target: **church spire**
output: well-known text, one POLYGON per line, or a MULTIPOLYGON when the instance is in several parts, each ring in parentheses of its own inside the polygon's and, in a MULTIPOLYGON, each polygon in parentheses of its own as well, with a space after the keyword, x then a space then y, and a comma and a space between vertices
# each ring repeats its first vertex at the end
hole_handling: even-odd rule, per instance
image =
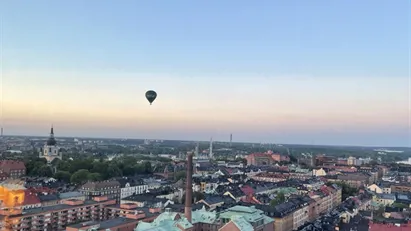
POLYGON ((47 145, 53 146, 56 145, 56 141, 54 137, 54 129, 52 124, 49 138, 47 141, 47 145))

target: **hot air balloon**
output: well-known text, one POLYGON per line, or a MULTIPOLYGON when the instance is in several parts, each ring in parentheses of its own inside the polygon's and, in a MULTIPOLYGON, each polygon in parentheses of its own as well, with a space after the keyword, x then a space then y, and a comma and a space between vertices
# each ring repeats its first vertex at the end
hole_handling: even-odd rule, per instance
POLYGON ((150 90, 148 91, 147 91, 145 95, 147 100, 149 101, 150 105, 153 103, 157 96, 157 93, 155 91, 151 90, 150 90))

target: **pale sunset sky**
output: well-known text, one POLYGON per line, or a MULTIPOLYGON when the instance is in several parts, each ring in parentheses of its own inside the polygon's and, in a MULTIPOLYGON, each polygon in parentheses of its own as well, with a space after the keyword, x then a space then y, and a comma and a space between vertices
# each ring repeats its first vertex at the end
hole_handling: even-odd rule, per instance
POLYGON ((278 1, 214 0, 201 1, 185 0, 119 1, 85 0, 56 1, 51 0, 0 1, 2 46, 1 122, 6 135, 47 135, 52 123, 58 136, 142 138, 204 140, 228 141, 231 132, 235 141, 287 143, 387 146, 410 146, 409 107, 409 60, 411 20, 410 0, 387 1, 383 0, 339 1, 316 0, 312 1, 282 0, 278 1), (150 88, 158 92, 158 99, 150 106, 144 95, 150 88))

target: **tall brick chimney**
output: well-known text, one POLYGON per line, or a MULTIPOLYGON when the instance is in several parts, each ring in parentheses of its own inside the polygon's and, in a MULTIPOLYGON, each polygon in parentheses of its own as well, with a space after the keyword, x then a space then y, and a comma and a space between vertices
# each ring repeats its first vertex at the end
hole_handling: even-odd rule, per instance
POLYGON ((190 152, 187 157, 187 169, 186 174, 187 172, 186 181, 186 188, 185 207, 185 213, 184 211, 185 216, 191 224, 192 220, 192 196, 193 192, 192 187, 193 164, 193 156, 190 152))

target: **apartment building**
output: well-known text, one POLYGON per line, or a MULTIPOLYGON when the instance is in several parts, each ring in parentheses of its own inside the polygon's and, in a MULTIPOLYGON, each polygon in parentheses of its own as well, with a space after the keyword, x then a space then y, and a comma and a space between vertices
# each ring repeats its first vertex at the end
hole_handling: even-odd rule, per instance
POLYGON ((375 194, 373 197, 373 201, 377 204, 381 206, 389 206, 393 204, 396 200, 396 195, 394 194, 375 194))
POLYGON ((288 173, 267 173, 263 172, 255 175, 251 177, 253 180, 265 182, 279 182, 286 181, 288 178, 289 180, 290 174, 288 173))
POLYGON ((0 173, 2 173, 4 179, 5 178, 19 178, 26 175, 26 168, 24 162, 15 160, 3 160, 1 161, 0 162, 0 173))
POLYGON ((247 164, 248 166, 252 165, 256 166, 271 165, 277 162, 288 162, 290 161, 289 156, 283 155, 269 151, 270 152, 264 153, 254 153, 246 156, 245 159, 247 160, 247 164))
POLYGON ((391 187, 391 193, 407 193, 411 192, 411 184, 405 183, 401 183, 397 184, 392 184, 391 187))
POLYGON ((126 203, 124 204, 119 204, 107 206, 105 208, 105 213, 107 214, 107 218, 109 219, 113 219, 119 217, 127 218, 146 222, 152 222, 161 212, 161 208, 146 208, 138 207, 138 205, 130 203, 126 203))
POLYGON ((109 181, 91 182, 87 182, 87 183, 83 185, 79 191, 85 195, 87 199, 92 199, 93 197, 100 196, 106 196, 110 199, 114 199, 118 204, 120 201, 120 183, 115 180, 111 180, 109 181))
POLYGON ((47 230, 65 230, 66 225, 78 223, 84 221, 97 220, 105 220, 107 216, 104 212, 104 207, 107 205, 112 205, 116 203, 115 200, 110 200, 106 197, 96 197, 91 200, 86 200, 86 201, 71 199, 73 200, 67 200, 60 204, 53 206, 30 209, 24 210, 24 211, 16 209, 13 211, 13 215, 10 215, 9 211, 0 210, 0 215, 3 215, 3 221, 6 226, 8 226, 9 230, 16 231, 47 230))
POLYGON ((335 176, 326 176, 326 177, 329 182, 333 182, 342 181, 346 183, 352 187, 358 188, 362 186, 366 186, 374 182, 374 176, 371 176, 370 173, 358 172, 354 172, 356 173, 346 173, 341 175, 335 176))
POLYGON ((229 231, 234 230, 241 230, 241 226, 246 226, 246 230, 255 230, 274 231, 274 219, 271 218, 265 215, 264 212, 258 209, 254 206, 247 207, 243 206, 234 206, 220 213, 219 214, 219 218, 222 222, 222 226, 219 230, 225 231, 225 230, 229 231))
MULTIPOLYGON (((299 227, 303 225, 304 223, 308 222, 310 217, 309 210, 309 206, 308 206, 311 201, 311 199, 309 198, 301 198, 300 200, 295 202, 300 204, 300 208, 294 211, 293 216, 293 230, 295 230, 299 227)), ((292 201, 293 199, 289 200, 292 201)))
POLYGON ((128 178, 122 178, 117 180, 120 184, 120 199, 126 198, 126 197, 134 195, 143 194, 149 189, 149 186, 142 181, 132 179, 128 178))
POLYGON ((127 197, 121 200, 121 204, 134 204, 138 206, 139 207, 146 207, 161 208, 165 206, 165 204, 170 200, 163 198, 158 198, 157 196, 150 194, 144 194, 142 195, 135 195, 127 197))
POLYGON ((286 231, 293 230, 295 226, 296 226, 300 223, 304 223, 305 216, 304 203, 306 203, 299 198, 295 198, 281 204, 275 206, 263 205, 255 205, 256 208, 263 211, 265 215, 270 216, 268 217, 274 218, 274 231, 286 231))
POLYGON ((330 211, 337 206, 341 204, 342 200, 342 189, 335 185, 331 186, 322 186, 319 191, 311 192, 309 194, 310 198, 311 198, 315 201, 312 210, 313 208, 313 217, 318 217, 319 215, 330 211))

